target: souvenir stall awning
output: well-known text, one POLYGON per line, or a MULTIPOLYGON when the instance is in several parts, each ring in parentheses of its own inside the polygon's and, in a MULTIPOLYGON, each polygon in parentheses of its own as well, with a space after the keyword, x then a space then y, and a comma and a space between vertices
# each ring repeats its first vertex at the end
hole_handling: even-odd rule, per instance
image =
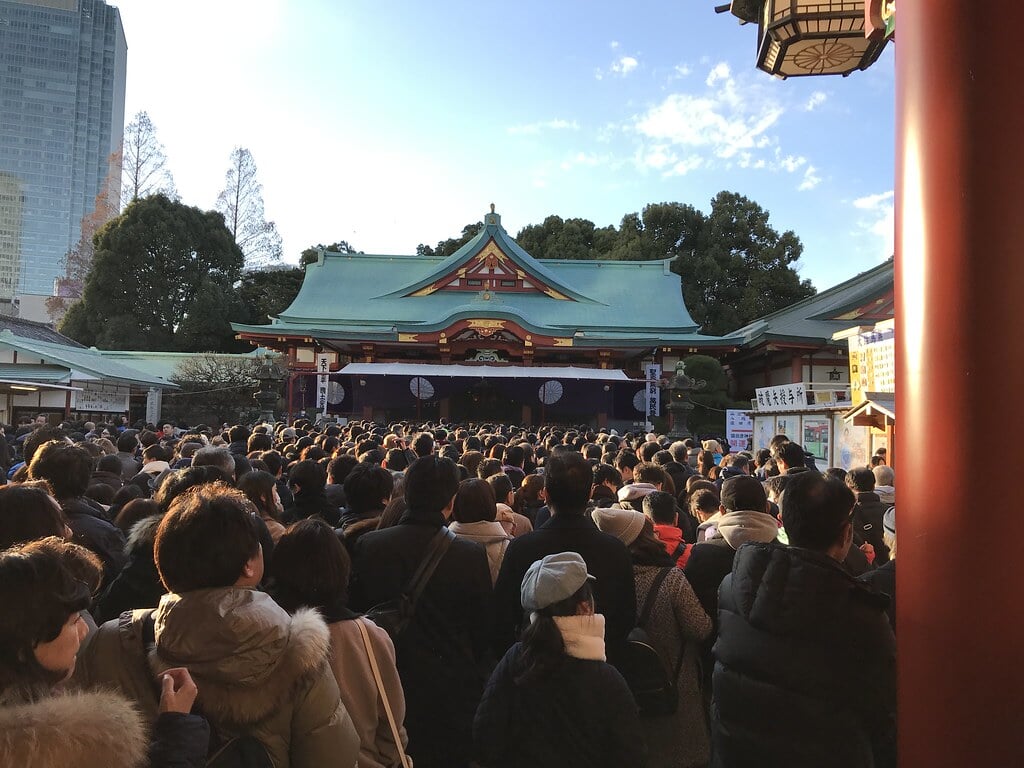
POLYGON ((896 422, 895 409, 895 393, 866 392, 864 400, 860 403, 843 414, 844 421, 851 421, 856 425, 874 427, 883 431, 887 426, 891 426, 896 422))

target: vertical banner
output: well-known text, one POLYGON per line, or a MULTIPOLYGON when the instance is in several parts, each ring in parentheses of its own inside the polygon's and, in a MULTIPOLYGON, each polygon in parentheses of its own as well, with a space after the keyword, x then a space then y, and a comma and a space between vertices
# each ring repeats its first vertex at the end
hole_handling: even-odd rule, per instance
POLYGON ((160 416, 162 411, 162 390, 152 387, 147 391, 146 412, 146 421, 151 424, 158 425, 160 420, 160 416))
POLYGON ((726 435, 730 452, 745 451, 753 439, 754 425, 753 421, 745 411, 729 409, 726 413, 726 422, 727 426, 726 435))
POLYGON ((645 366, 646 378, 646 412, 647 430, 653 430, 653 420, 660 414, 660 389, 658 385, 660 381, 662 366, 657 363, 652 363, 645 366))
POLYGON ((330 356, 326 354, 318 354, 316 359, 317 371, 317 409, 322 415, 326 416, 328 407, 328 394, 330 363, 330 356))

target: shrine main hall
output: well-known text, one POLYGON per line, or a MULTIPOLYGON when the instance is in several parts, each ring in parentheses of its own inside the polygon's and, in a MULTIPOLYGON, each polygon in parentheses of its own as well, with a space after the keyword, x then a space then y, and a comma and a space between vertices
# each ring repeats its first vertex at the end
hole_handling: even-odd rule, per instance
POLYGON ((294 302, 268 325, 233 325, 238 337, 284 354, 290 371, 286 396, 297 411, 315 407, 318 363, 329 368, 328 414, 384 421, 418 418, 475 421, 588 423, 597 426, 627 426, 644 422, 647 367, 657 363, 667 373, 687 354, 702 353, 720 356, 737 350, 733 339, 701 335, 684 303, 679 276, 669 270, 669 260, 631 261, 534 259, 508 235, 493 207, 476 236, 449 257, 321 252, 316 262, 307 266, 303 284, 294 302))

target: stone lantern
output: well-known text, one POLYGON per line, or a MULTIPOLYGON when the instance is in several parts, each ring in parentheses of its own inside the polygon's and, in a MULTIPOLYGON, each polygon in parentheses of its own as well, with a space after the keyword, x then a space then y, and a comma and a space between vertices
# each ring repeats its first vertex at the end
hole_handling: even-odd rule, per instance
POLYGON ((674 375, 660 385, 668 396, 668 401, 667 409, 670 414, 670 430, 667 436, 673 440, 682 440, 689 436, 687 429, 687 415, 694 409, 694 405, 689 398, 692 393, 703 389, 706 385, 705 380, 695 380, 686 375, 684 368, 684 363, 681 359, 676 365, 674 375))
POLYGON ((279 386, 285 377, 275 364, 273 358, 268 354, 263 357, 263 361, 256 373, 258 388, 253 396, 260 408, 259 420, 266 423, 273 423, 275 419, 274 409, 279 399, 279 386))

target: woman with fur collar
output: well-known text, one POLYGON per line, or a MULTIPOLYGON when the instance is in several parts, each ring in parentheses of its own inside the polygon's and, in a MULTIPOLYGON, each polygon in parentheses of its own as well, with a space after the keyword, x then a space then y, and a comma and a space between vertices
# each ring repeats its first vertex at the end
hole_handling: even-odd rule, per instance
POLYGON ((77 650, 88 629, 83 614, 100 579, 101 565, 96 557, 82 548, 51 537, 0 552, 0 764, 14 766, 85 768, 135 768, 143 766, 204 766, 210 730, 203 718, 188 714, 198 692, 186 669, 167 670, 161 679, 160 714, 150 743, 140 715, 126 699, 112 692, 65 693, 63 686, 74 670, 77 650))

